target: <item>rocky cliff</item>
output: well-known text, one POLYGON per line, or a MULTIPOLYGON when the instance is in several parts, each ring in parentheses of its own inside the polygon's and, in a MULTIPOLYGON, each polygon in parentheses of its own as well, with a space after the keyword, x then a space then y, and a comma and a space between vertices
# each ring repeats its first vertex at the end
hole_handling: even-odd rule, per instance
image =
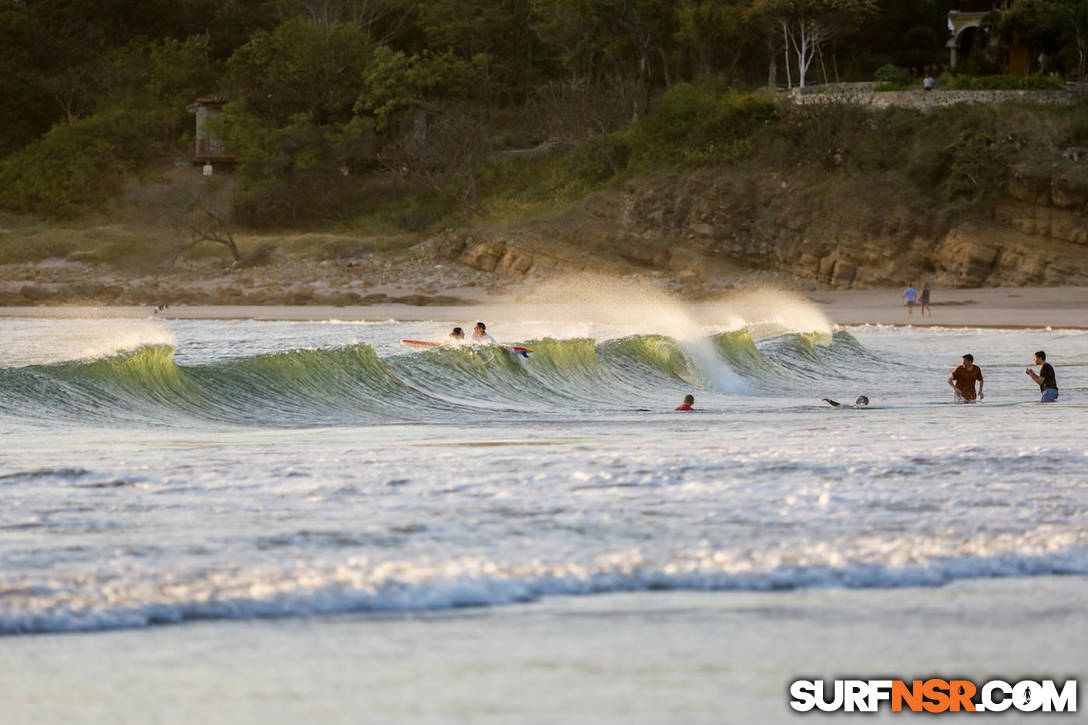
POLYGON ((931 212, 925 199, 900 199, 901 179, 871 175, 837 182, 833 189, 819 179, 790 178, 757 170, 715 169, 636 180, 588 200, 580 217, 502 230, 460 230, 445 234, 438 242, 443 254, 473 268, 502 275, 544 274, 560 270, 645 271, 674 278, 695 293, 721 288, 723 282, 757 271, 785 276, 804 286, 841 288, 899 284, 922 280, 957 287, 1088 283, 1088 186, 1063 173, 1037 174, 1012 166, 999 203, 948 215, 931 212))

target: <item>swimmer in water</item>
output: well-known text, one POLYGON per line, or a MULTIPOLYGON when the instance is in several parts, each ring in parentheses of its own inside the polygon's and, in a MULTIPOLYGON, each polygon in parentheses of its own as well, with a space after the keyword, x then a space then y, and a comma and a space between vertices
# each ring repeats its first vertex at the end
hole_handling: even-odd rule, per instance
POLYGON ((497 345, 496 340, 486 332, 486 325, 482 322, 477 322, 473 331, 470 342, 475 345, 497 345))
POLYGON ((457 346, 463 344, 465 340, 465 336, 461 327, 454 327, 448 336, 445 344, 457 346))
POLYGON ((695 401, 694 396, 690 394, 685 396, 682 404, 674 409, 677 411, 694 411, 693 405, 695 401))
POLYGON ((838 408, 850 409, 855 408, 863 408, 869 405, 869 398, 864 395, 860 395, 856 400, 854 405, 845 405, 828 398, 824 398, 823 400, 832 406, 838 408))

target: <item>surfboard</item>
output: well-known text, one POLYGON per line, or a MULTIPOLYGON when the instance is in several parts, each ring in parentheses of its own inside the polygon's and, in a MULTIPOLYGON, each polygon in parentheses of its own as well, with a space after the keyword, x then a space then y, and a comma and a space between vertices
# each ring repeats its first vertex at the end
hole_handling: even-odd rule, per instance
MULTIPOLYGON (((422 347, 440 347, 445 343, 425 341, 402 339, 401 343, 411 346, 422 347)), ((500 345, 504 349, 513 352, 527 358, 532 351, 532 349, 526 347, 507 345, 500 345)), ((471 346, 471 343, 465 343, 466 346, 471 346)))

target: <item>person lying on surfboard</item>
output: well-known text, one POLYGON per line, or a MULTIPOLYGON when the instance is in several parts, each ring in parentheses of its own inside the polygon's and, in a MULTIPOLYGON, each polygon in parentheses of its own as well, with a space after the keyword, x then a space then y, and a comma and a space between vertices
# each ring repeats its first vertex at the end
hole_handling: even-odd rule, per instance
POLYGON ((475 326, 470 340, 471 344, 478 345, 490 345, 494 346, 498 344, 495 339, 486 332, 486 325, 482 322, 477 322, 475 326))
POLYGON ((683 403, 674 410, 679 411, 694 411, 693 405, 695 401, 694 396, 689 394, 684 397, 683 403))
POLYGON ((454 327, 447 338, 446 345, 458 346, 464 343, 465 339, 464 333, 461 327, 454 327))
POLYGON ((869 405, 869 398, 864 395, 860 395, 856 400, 854 405, 845 405, 828 398, 824 398, 823 400, 832 406, 838 408, 850 409, 855 408, 862 408, 869 405))

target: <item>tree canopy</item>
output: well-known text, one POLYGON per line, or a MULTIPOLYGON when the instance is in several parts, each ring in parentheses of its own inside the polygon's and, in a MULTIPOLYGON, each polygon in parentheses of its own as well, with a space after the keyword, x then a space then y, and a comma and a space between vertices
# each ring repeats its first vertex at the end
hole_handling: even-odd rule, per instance
MULTIPOLYGON (((816 80, 871 80, 876 69, 888 64, 917 69, 947 63, 945 16, 952 0, 140 0, 0 0, 0 125, 0 207, 56 215, 76 212, 87 200, 79 184, 112 189, 108 175, 127 173, 157 151, 182 153, 192 139, 192 117, 184 108, 198 96, 215 93, 228 95, 229 142, 238 159, 244 201, 258 215, 284 213, 287 218, 329 214, 344 199, 328 191, 389 149, 403 156, 410 150, 402 140, 429 113, 437 131, 473 126, 497 148, 533 146, 560 137, 614 131, 620 122, 643 119, 672 88, 674 105, 685 97, 684 84, 711 80, 722 88, 753 89, 773 80, 780 85, 806 85, 816 80), (320 202, 297 204, 290 199, 301 188, 320 202)), ((1015 0, 994 29, 1001 40, 1026 42, 1048 70, 1083 77, 1088 59, 1088 0, 1015 0)))

